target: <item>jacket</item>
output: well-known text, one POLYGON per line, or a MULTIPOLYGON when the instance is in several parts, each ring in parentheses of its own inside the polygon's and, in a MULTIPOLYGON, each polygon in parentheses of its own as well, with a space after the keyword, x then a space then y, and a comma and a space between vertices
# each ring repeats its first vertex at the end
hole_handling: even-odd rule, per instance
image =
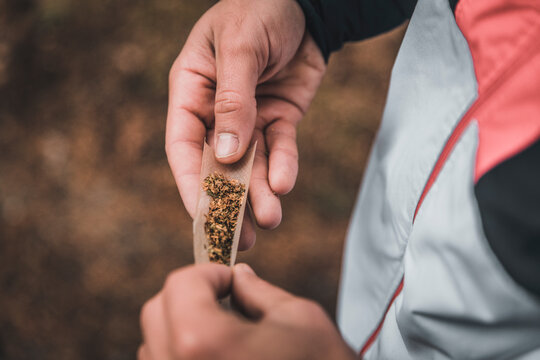
POLYGON ((348 343, 367 359, 540 359, 540 2, 527 0, 462 0, 457 3, 446 0, 394 1, 315 1, 300 0, 308 27, 326 58, 346 41, 363 39, 397 25, 414 11, 394 66, 381 126, 373 147, 352 218, 345 249, 338 305, 338 324, 348 343))

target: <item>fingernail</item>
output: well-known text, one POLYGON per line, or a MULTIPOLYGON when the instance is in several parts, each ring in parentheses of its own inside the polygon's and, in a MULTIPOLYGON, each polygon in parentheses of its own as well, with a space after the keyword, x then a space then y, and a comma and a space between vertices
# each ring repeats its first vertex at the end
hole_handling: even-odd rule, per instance
POLYGON ((253 274, 251 275, 256 275, 253 269, 248 265, 244 263, 239 263, 241 264, 236 264, 234 268, 235 268, 235 271, 238 271, 253 274))
POLYGON ((232 155, 237 152, 239 145, 238 137, 236 135, 229 133, 222 133, 218 135, 216 147, 216 158, 223 158, 232 155))

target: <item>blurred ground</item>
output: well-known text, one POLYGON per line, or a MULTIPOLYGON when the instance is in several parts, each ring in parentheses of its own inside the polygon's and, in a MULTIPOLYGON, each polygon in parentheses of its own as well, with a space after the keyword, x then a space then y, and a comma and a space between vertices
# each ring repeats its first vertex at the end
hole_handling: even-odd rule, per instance
MULTIPOLYGON (((195 20, 214 2, 178 0, 102 0, 86 1, 64 0, 3 0, 0 7, 0 359, 133 359, 139 340, 138 313, 142 304, 160 288, 168 271, 192 262, 191 221, 180 202, 164 153, 164 128, 166 115, 168 70, 195 20)), ((386 36, 347 48, 331 59, 330 69, 309 113, 299 128, 300 174, 295 191, 283 198, 284 222, 275 232, 259 232, 257 246, 239 259, 250 263, 261 276, 297 294, 317 300, 334 315, 342 247, 348 221, 373 136, 380 120, 390 69, 404 31, 402 27, 386 36)))

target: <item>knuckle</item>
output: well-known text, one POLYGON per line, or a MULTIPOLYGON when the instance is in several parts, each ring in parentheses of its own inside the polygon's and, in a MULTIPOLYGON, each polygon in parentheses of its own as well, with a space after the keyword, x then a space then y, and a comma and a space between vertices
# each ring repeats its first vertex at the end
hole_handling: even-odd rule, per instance
POLYGON ((251 43, 243 40, 241 41, 229 41, 224 43, 222 47, 223 54, 226 56, 235 57, 239 57, 252 56, 255 51, 255 46, 251 43))
POLYGON ((282 136, 296 140, 296 128, 295 124, 294 124, 289 121, 282 120, 278 120, 272 122, 266 126, 265 131, 268 135, 278 135, 282 136))
POLYGON ((265 135, 275 142, 278 138, 283 142, 291 142, 296 145, 296 129, 293 125, 289 126, 284 125, 280 126, 274 125, 276 126, 270 126, 265 129, 265 135))
POLYGON ((299 154, 296 148, 296 147, 276 146, 270 151, 279 152, 280 152, 284 155, 289 157, 290 158, 296 163, 299 159, 299 154))
POLYGON ((315 302, 310 301, 305 305, 306 311, 305 309, 305 314, 306 320, 310 322, 312 328, 324 333, 328 332, 328 330, 332 329, 331 321, 322 307, 322 306, 315 302))
POLYGON ((309 315, 317 316, 321 316, 324 315, 324 311, 321 306, 321 305, 314 301, 313 300, 303 299, 303 301, 302 299, 304 311, 309 315))
POLYGON ((199 360, 212 358, 214 346, 212 342, 207 340, 207 336, 201 332, 194 329, 184 329, 184 330, 175 334, 174 338, 174 342, 172 345, 172 350, 174 358, 183 359, 195 359, 199 360))
POLYGON ((265 32, 260 31, 260 28, 250 26, 248 31, 253 35, 248 37, 238 36, 238 34, 247 31, 243 29, 231 28, 221 33, 221 41, 217 44, 217 49, 220 57, 232 59, 241 59, 250 63, 256 64, 258 71, 263 69, 266 67, 270 53, 268 41, 264 40, 265 32))
POLYGON ((320 322, 321 319, 325 319, 326 317, 325 313, 323 309, 319 304, 312 300, 301 298, 293 302, 290 310, 294 313, 301 315, 301 317, 311 322, 316 323, 320 322))
POLYGON ((169 289, 175 288, 176 284, 177 284, 182 281, 184 274, 183 270, 174 270, 168 274, 164 283, 163 289, 166 291, 169 289))
POLYGON ((244 105, 242 101, 239 93, 233 90, 224 90, 219 92, 216 96, 215 103, 215 113, 218 114, 239 113, 244 109, 244 105))
POLYGON ((218 37, 217 49, 225 56, 252 56, 257 47, 256 36, 253 36, 254 33, 258 33, 257 29, 253 26, 252 21, 245 16, 236 15, 220 29, 218 37), (251 32, 252 36, 238 36, 238 35, 247 31, 251 32))

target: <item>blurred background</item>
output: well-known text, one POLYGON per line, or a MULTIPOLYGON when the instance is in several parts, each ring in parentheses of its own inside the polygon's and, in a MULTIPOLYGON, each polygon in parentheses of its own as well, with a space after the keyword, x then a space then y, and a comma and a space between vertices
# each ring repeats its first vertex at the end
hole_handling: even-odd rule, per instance
MULTIPOLYGON (((215 2, 211 1, 165 0, 1 0, 0 5, 0 359, 133 359, 140 340, 138 317, 141 304, 161 288, 167 272, 192 262, 191 221, 181 202, 166 160, 164 148, 168 71, 195 21, 215 2)), ((349 218, 372 141, 380 119, 392 65, 404 31, 403 25, 387 35, 349 46, 331 58, 328 73, 311 109, 299 127, 300 173, 295 190, 283 198, 283 224, 275 231, 259 231, 255 248, 240 255, 240 261, 248 262, 262 277, 292 292, 318 301, 334 317, 342 249, 349 218)))

